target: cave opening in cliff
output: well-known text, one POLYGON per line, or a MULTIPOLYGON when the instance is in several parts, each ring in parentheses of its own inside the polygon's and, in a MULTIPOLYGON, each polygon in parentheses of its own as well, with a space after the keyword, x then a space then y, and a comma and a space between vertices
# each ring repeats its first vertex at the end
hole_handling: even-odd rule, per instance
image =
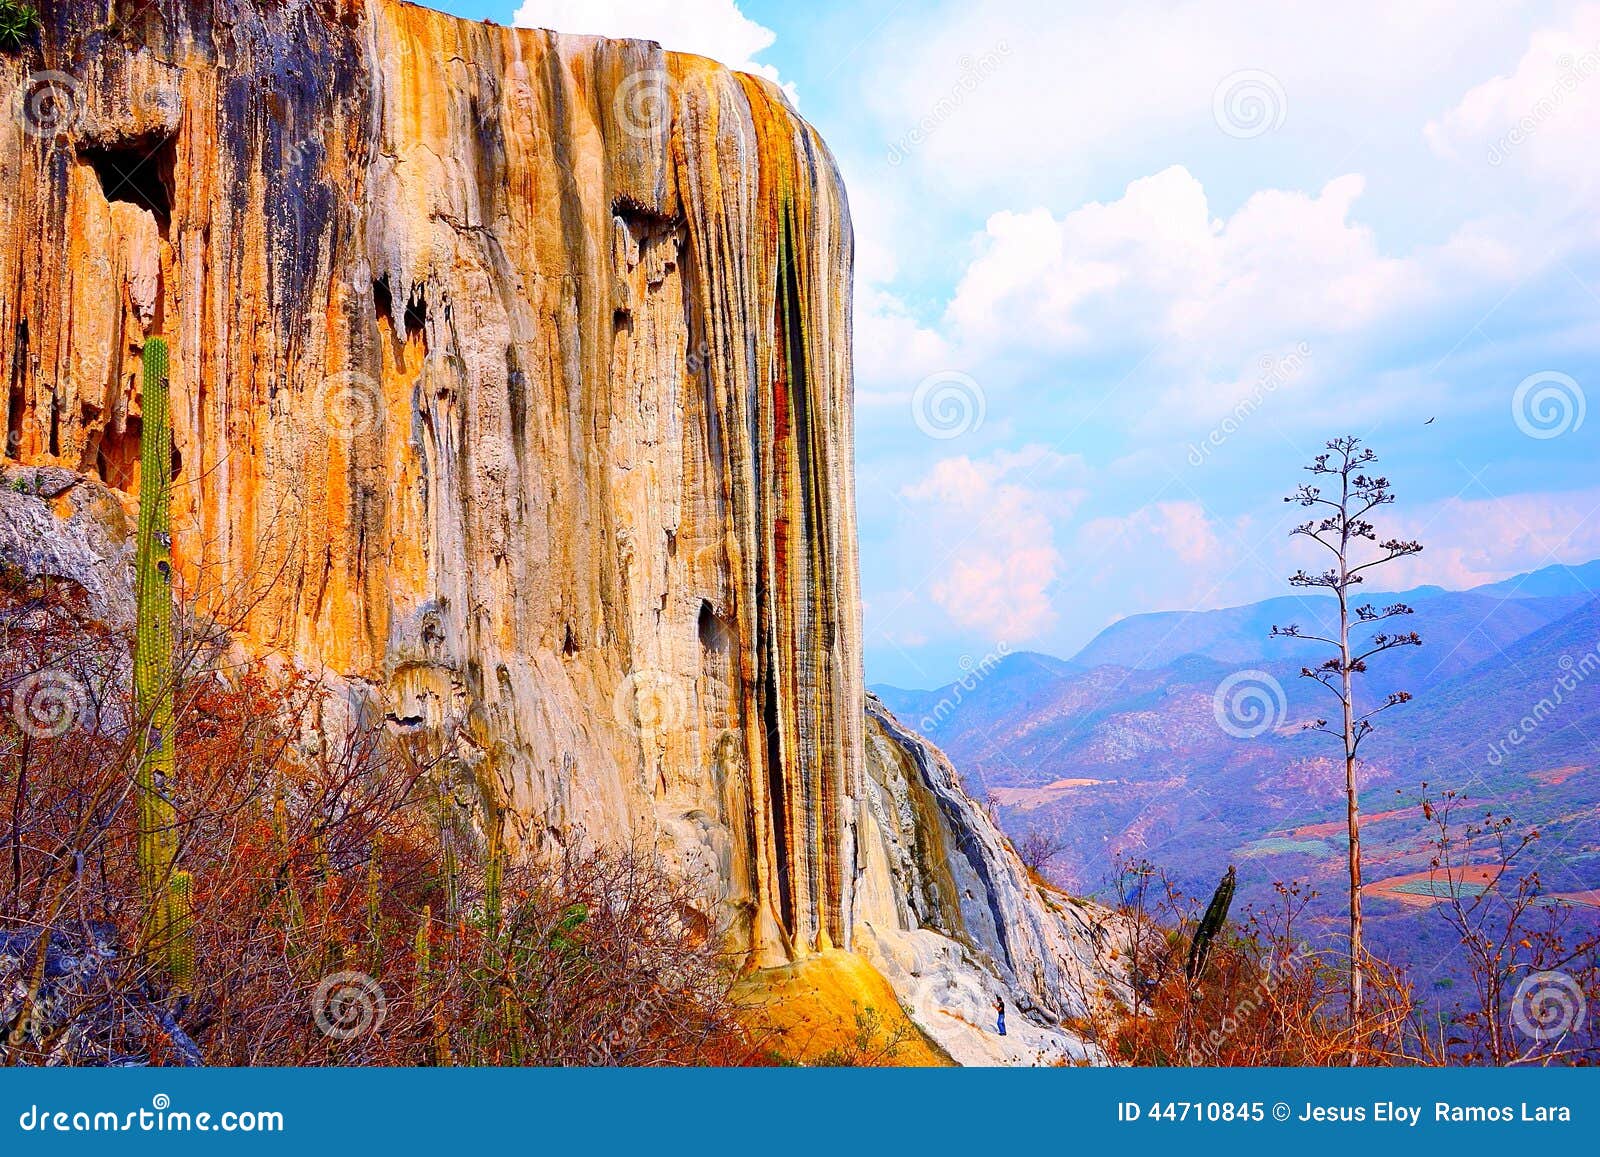
POLYGON ((427 310, 426 297, 421 287, 417 286, 408 300, 404 313, 403 324, 405 339, 408 343, 417 340, 425 341, 427 310))
POLYGON ((698 636, 703 648, 709 653, 720 654, 728 650, 729 634, 726 626, 716 614, 709 600, 702 600, 698 618, 698 636))
MULTIPOLYGON (((135 495, 139 489, 142 446, 142 419, 136 415, 128 415, 120 425, 108 423, 86 439, 81 458, 80 470, 86 472, 92 468, 104 485, 135 495)), ((171 478, 176 482, 181 474, 183 466, 182 456, 174 438, 171 448, 171 478)), ((85 403, 82 408, 82 424, 85 429, 93 430, 99 417, 99 409, 85 403)))
POLYGON ((397 345, 419 343, 426 354, 426 336, 427 302, 422 285, 415 286, 404 308, 399 332, 394 332, 394 299, 388 273, 372 281, 372 289, 375 312, 381 326, 391 333, 397 345))
POLYGON ((24 400, 24 393, 19 387, 9 391, 8 406, 6 457, 16 460, 20 459, 21 453, 24 400))
POLYGON ((108 426, 88 443, 84 457, 92 455, 95 469, 103 483, 113 488, 131 493, 137 491, 142 425, 139 416, 128 416, 120 428, 108 426))
POLYGON ((128 203, 151 212, 163 233, 170 220, 176 156, 173 137, 167 134, 156 134, 100 145, 86 145, 79 148, 80 157, 96 171, 107 201, 128 203))

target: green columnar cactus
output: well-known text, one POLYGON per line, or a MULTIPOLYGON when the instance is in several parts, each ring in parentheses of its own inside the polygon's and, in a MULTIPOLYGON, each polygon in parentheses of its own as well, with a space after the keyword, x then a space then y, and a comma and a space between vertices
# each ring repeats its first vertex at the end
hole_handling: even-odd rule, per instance
POLYGON ((443 872, 445 888, 445 915, 455 915, 459 908, 459 891, 458 886, 459 866, 456 851, 450 840, 449 832, 441 828, 443 843, 443 872))
POLYGON ((1186 975, 1191 984, 1197 981, 1202 973, 1213 942, 1224 926, 1234 894, 1236 881, 1235 869, 1231 864, 1218 886, 1197 928, 1191 943, 1187 960, 1186 975))
POLYGON ((170 545, 171 431, 168 389, 168 355, 165 340, 151 337, 144 346, 139 506, 137 548, 137 627, 134 667, 136 721, 141 728, 135 786, 138 809, 137 856, 145 915, 144 944, 146 949, 163 947, 170 931, 171 899, 169 888, 177 842, 174 811, 168 797, 175 773, 172 572, 170 545))
POLYGON ((375 837, 369 856, 366 884, 367 892, 366 928, 372 960, 372 972, 374 976, 381 976, 383 963, 382 922, 382 889, 381 858, 382 846, 381 837, 375 837))
POLYGON ((189 872, 180 870, 172 873, 168 893, 169 903, 166 936, 166 955, 169 974, 174 987, 179 991, 188 991, 194 980, 196 955, 193 926, 193 879, 189 872))
POLYGON ((431 943, 430 939, 431 921, 431 905, 424 905, 413 943, 413 961, 419 990, 425 989, 428 983, 431 964, 431 943))
POLYGON ((297 932, 304 926, 304 911, 295 877, 295 852, 290 839, 288 808, 284 799, 280 794, 274 799, 273 814, 273 830, 283 865, 283 883, 282 898, 288 927, 297 932))
POLYGON ((489 827, 489 843, 485 877, 485 925, 491 936, 497 936, 500 930, 502 915, 502 891, 505 856, 504 833, 504 809, 495 805, 492 811, 489 827))

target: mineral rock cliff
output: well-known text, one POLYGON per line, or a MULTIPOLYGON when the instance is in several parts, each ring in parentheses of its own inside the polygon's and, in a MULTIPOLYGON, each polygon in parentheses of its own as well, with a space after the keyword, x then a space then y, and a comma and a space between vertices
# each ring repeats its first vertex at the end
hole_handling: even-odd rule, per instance
POLYGON ((898 722, 876 696, 867 694, 866 783, 859 839, 863 864, 858 878, 856 946, 890 981, 910 1015, 960 1063, 1048 1063, 1095 1058, 1095 1052, 1060 1027, 1065 1019, 1082 1016, 1089 1005, 1124 996, 1120 971, 1113 965, 1120 928, 1104 909, 1035 883, 1010 845, 964 788, 944 754, 898 722), (992 1032, 995 996, 1003 995, 1011 1012, 1007 1038, 992 1032))
POLYGON ((84 478, 56 504, 60 543, 40 548, 40 512, 8 494, 1 545, 35 569, 84 570, 116 614, 115 532, 85 526, 136 492, 140 425, 136 362, 145 336, 162 332, 173 346, 176 559, 189 600, 241 609, 246 639, 325 671, 353 705, 444 751, 528 853, 573 841, 647 839, 708 880, 723 934, 759 966, 838 948, 866 950, 915 1005, 940 952, 954 953, 1047 1024, 1072 1011, 1062 960, 1094 956, 1080 929, 1051 912, 949 770, 881 711, 864 720, 852 483, 849 209, 829 151, 770 83, 652 45, 475 24, 392 0, 45 2, 40 45, 0 56, 0 88, 13 102, 0 132, 0 329, 9 459, 84 478))

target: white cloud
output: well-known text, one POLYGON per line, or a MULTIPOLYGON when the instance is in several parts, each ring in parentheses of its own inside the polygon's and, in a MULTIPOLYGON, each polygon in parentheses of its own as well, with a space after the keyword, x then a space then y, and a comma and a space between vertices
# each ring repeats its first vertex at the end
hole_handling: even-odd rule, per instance
POLYGON ((1196 500, 1161 498, 1124 515, 1098 517, 1083 524, 1069 546, 1073 562, 1072 594, 1091 592, 1119 618, 1144 611, 1172 608, 1203 609, 1245 601, 1240 591, 1253 592, 1263 585, 1252 550, 1272 550, 1273 537, 1269 529, 1265 542, 1250 543, 1251 522, 1246 518, 1225 524, 1196 500))
POLYGON ((1434 111, 1439 87, 1481 76, 1526 18, 1512 4, 1461 6, 1453 0, 1415 0, 1402 6, 1380 0, 1351 0, 1335 6, 1313 0, 1284 0, 1266 13, 1257 5, 1136 0, 1104 5, 1067 5, 1055 0, 994 0, 904 13, 882 31, 882 44, 893 46, 894 66, 862 71, 863 100, 887 145, 929 116, 963 76, 963 65, 1005 44, 1005 59, 916 150, 910 163, 927 170, 933 196, 1025 189, 1033 199, 1056 188, 1084 194, 1097 174, 1125 173, 1155 153, 1188 157, 1209 145, 1254 149, 1265 141, 1230 142, 1213 123, 1213 97, 1223 78, 1246 69, 1270 73, 1286 96, 1285 119, 1273 139, 1302 141, 1327 164, 1370 139, 1375 122, 1412 133, 1434 111))
POLYGON ((1084 493, 1076 487, 1083 477, 1083 462, 1036 445, 1014 453, 999 453, 983 460, 961 456, 939 460, 925 476, 900 491, 916 521, 910 529, 918 545, 918 560, 926 569, 930 598, 957 627, 981 632, 991 639, 1017 645, 1045 634, 1057 620, 1050 593, 1062 566, 1062 557, 1054 543, 1054 525, 1068 520, 1084 493))
MULTIPOLYGON (((839 5, 823 5, 806 35, 849 46, 858 69, 809 50, 812 113, 846 175, 856 235, 855 336, 863 574, 874 646, 903 667, 999 639, 1068 654, 1108 618, 1161 608, 1230 605, 1281 592, 1292 565, 1267 472, 1292 480, 1304 447, 1339 429, 1370 430, 1443 495, 1457 460, 1493 461, 1513 438, 1506 395, 1526 373, 1553 366, 1587 380, 1598 338, 1584 285, 1600 284, 1584 245, 1600 237, 1589 210, 1600 120, 1600 70, 1554 100, 1565 66, 1600 46, 1600 8, 1550 0, 1530 4, 1285 0, 1272 10, 1161 0, 1084 7, 1047 0, 929 1, 876 24, 839 5), (941 370, 972 376, 987 402, 984 423, 958 442, 924 437, 910 406, 916 383, 941 370), (1214 123, 1214 96, 1222 79, 1243 69, 1267 72, 1286 97, 1281 125, 1249 140, 1214 123), (1041 449, 994 453, 1026 439, 1086 452, 1098 467, 1091 489, 1083 461, 1041 449), (1184 448, 1216 428, 1228 438, 1199 468, 1184 461, 1184 448), (1538 122, 1496 167, 1487 151, 1531 114, 1538 122), (1437 413, 1425 444, 1405 436, 1437 413), (995 68, 972 66, 1003 45, 995 68)), ((1428 542, 1408 581, 1467 586, 1551 561, 1600 555, 1600 539, 1574 488, 1589 485, 1570 455, 1526 463, 1520 487, 1568 488, 1552 497, 1403 504, 1394 527, 1428 542)), ((774 35, 731 0, 528 0, 516 20, 576 33, 642 37, 771 77, 774 35)))
POLYGON ((1426 126, 1426 138, 1439 155, 1494 167, 1529 168, 1536 177, 1555 180, 1572 193, 1589 191, 1600 174, 1592 143, 1600 129, 1600 6, 1586 6, 1573 13, 1569 24, 1535 30, 1514 69, 1470 88, 1450 110, 1426 126))
POLYGON ((614 0, 525 0, 512 19, 517 26, 551 29, 560 32, 657 41, 667 50, 706 56, 732 68, 779 81, 777 68, 754 59, 776 42, 776 33, 743 15, 734 0, 614 0))
POLYGON ((1057 219, 1045 209, 992 216, 945 316, 955 331, 974 347, 1085 350, 1117 339, 1179 344, 1176 360, 1192 365, 1304 340, 1310 334, 1354 331, 1429 293, 1428 275, 1416 260, 1383 256, 1370 229, 1350 219, 1365 182, 1354 173, 1331 180, 1317 195, 1271 189, 1256 193, 1228 220, 1213 219, 1201 182, 1180 165, 1130 183, 1120 200, 1088 204, 1057 219))
POLYGON ((1395 529, 1401 537, 1418 539, 1424 543, 1424 552, 1386 568, 1385 584, 1398 588, 1427 583, 1460 590, 1559 563, 1575 564, 1600 557, 1600 489, 1486 497, 1458 497, 1433 504, 1398 520, 1395 529))
POLYGON ((952 367, 951 349, 940 333, 919 323, 899 299, 883 290, 863 284, 857 286, 854 309, 854 360, 859 404, 909 405, 916 384, 929 375, 952 367))

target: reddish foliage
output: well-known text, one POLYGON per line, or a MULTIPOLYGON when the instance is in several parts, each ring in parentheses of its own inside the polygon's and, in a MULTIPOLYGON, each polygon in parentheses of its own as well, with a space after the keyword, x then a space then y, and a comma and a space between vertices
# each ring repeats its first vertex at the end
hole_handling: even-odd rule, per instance
POLYGON ((131 702, 127 639, 89 620, 81 593, 69 586, 0 576, 0 628, 10 641, 0 661, 0 813, 4 816, 5 874, 0 880, 1 985, 27 993, 0 1021, 0 1046, 11 1063, 414 1064, 750 1063, 762 1053, 733 1023, 728 976, 694 909, 694 889, 633 852, 573 854, 559 865, 514 864, 505 874, 505 918, 493 919, 479 835, 444 823, 440 768, 374 727, 325 718, 334 703, 311 677, 242 658, 215 638, 187 632, 175 690, 178 774, 164 789, 177 815, 177 867, 193 878, 192 980, 173 981, 167 945, 139 945, 144 920, 134 853, 138 813, 132 787, 138 725, 131 702), (65 978, 46 977, 45 957, 90 961, 65 978))

